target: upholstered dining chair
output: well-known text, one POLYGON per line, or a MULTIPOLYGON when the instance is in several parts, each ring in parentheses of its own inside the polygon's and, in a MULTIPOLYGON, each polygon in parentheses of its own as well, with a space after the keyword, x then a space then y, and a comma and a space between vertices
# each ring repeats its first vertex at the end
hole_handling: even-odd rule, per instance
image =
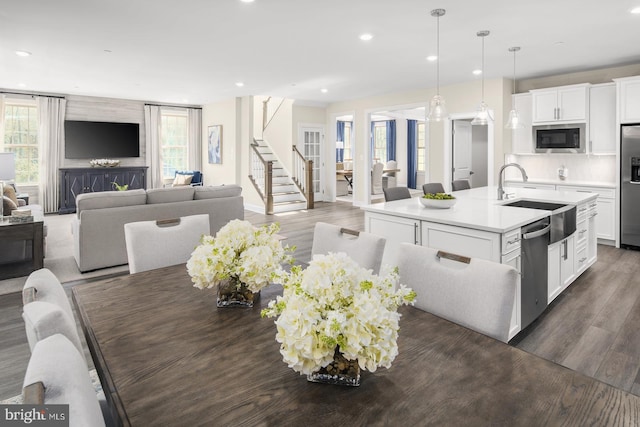
POLYGON ((105 426, 105 417, 97 394, 92 384, 86 364, 78 351, 70 341, 62 334, 55 334, 38 342, 34 348, 26 370, 23 386, 23 392, 24 404, 39 405, 69 404, 68 422, 70 427, 105 426))
POLYGON ((397 261, 400 277, 400 282, 413 289, 417 294, 415 305, 418 308, 504 342, 508 341, 510 323, 515 299, 518 276, 517 270, 510 266, 475 258, 468 258, 409 243, 403 243, 398 246, 397 261))
POLYGON ((75 318, 67 295, 61 283, 55 274, 46 268, 42 268, 31 273, 25 282, 22 295, 24 306, 34 301, 48 302, 59 306, 71 319, 75 318))
POLYGON ((372 168, 371 175, 371 194, 376 195, 374 194, 379 194, 383 193, 382 178, 384 167, 383 163, 375 163, 372 168))
POLYGON ((57 334, 61 334, 67 337, 79 351, 83 354, 83 349, 74 318, 69 316, 62 308, 55 304, 43 301, 33 301, 23 306, 22 316, 25 323, 25 329, 30 350, 33 351, 38 342, 50 336, 57 334))
MULTIPOLYGON (((382 178, 383 182, 383 187, 397 187, 397 181, 396 172, 384 172, 383 170, 383 174, 382 178)), ((389 160, 386 164, 385 169, 390 170, 397 169, 397 160, 389 160)))
POLYGON ((445 193, 444 186, 440 183, 424 183, 422 187, 424 195, 428 194, 445 193))
POLYGON ((461 180, 454 180, 452 183, 452 191, 456 191, 470 189, 470 184, 468 180, 463 179, 461 180))
POLYGON ((383 189, 385 200, 387 202, 391 201, 411 198, 411 193, 407 187, 390 187, 383 189))
POLYGON ((160 221, 144 221, 128 223, 124 225, 126 247, 130 273, 135 273, 177 264, 186 263, 203 235, 208 235, 210 231, 209 214, 201 214, 160 221))
POLYGON ((369 233, 351 230, 334 225, 321 222, 315 224, 311 254, 313 255, 342 252, 346 253, 352 259, 363 268, 372 270, 376 274, 379 272, 385 247, 386 239, 382 237, 369 233))

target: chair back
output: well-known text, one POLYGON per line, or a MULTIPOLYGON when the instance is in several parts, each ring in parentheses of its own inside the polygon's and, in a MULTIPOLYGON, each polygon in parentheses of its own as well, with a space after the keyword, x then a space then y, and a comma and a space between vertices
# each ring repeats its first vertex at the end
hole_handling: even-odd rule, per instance
POLYGON ((28 277, 23 288, 23 306, 34 301, 42 301, 51 303, 59 306, 71 319, 75 318, 67 295, 62 285, 56 276, 48 268, 42 268, 31 273, 28 277))
POLYGON ((444 186, 440 183, 426 183, 422 185, 423 191, 424 194, 428 194, 445 193, 444 186))
MULTIPOLYGON (((388 160, 386 164, 385 169, 392 170, 397 169, 397 161, 395 160, 388 160)), ((385 172, 385 175, 390 176, 396 176, 396 172, 385 172)))
POLYGON ((389 187, 383 189, 385 200, 387 202, 391 201, 411 198, 410 190, 406 187, 389 187))
POLYGON ((69 427, 105 426, 105 422, 97 395, 92 384, 86 364, 78 351, 74 346, 64 335, 56 334, 38 342, 34 348, 26 370, 23 386, 24 403, 34 405, 69 404, 69 427))
POLYGON ((330 224, 319 222, 315 225, 311 255, 344 252, 363 268, 372 270, 375 274, 379 273, 385 246, 386 239, 370 233, 354 231, 330 224))
POLYGON ((464 179, 460 180, 454 180, 452 183, 452 191, 456 191, 470 189, 470 184, 468 180, 464 179))
POLYGON ((200 171, 196 170, 193 170, 189 171, 175 171, 175 172, 174 176, 181 175, 192 175, 192 177, 190 185, 193 186, 202 186, 203 184, 203 175, 200 171))
POLYGON ((475 258, 469 258, 443 253, 433 249, 403 242, 398 248, 397 261, 401 283, 413 289, 417 294, 415 305, 418 308, 504 342, 508 341, 510 322, 515 301, 518 273, 514 268, 506 265, 475 258))
POLYGON ((32 352, 38 342, 50 336, 57 334, 63 334, 83 355, 83 347, 77 329, 75 319, 67 314, 62 308, 55 304, 43 301, 35 301, 24 305, 22 316, 25 323, 25 329, 29 347, 32 352))
POLYGON ((209 214, 200 214, 162 221, 144 221, 128 223, 124 225, 126 247, 130 273, 135 273, 177 264, 186 263, 194 249, 199 243, 202 235, 210 235, 209 214))
POLYGON ((371 177, 371 194, 381 194, 383 191, 382 181, 382 177, 384 166, 382 163, 375 163, 372 168, 371 177))

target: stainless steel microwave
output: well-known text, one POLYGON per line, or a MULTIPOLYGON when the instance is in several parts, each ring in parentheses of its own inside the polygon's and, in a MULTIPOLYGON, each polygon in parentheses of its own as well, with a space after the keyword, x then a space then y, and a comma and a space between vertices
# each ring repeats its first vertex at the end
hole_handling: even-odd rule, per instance
POLYGON ((564 125, 555 125, 533 126, 533 139, 535 142, 535 151, 539 153, 586 153, 586 148, 585 133, 586 125, 583 123, 580 124, 564 125))

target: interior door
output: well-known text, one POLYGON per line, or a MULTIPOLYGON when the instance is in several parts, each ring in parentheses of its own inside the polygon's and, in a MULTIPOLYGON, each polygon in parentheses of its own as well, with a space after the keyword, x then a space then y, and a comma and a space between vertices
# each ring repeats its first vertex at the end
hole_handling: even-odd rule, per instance
POLYGON ((452 149, 453 153, 452 158, 452 174, 453 180, 466 179, 472 184, 471 180, 473 173, 471 165, 472 165, 472 127, 470 121, 460 120, 453 120, 453 140, 452 149))
POLYGON ((319 201, 323 200, 322 188, 324 188, 323 163, 322 158, 324 134, 324 128, 320 127, 301 127, 301 134, 304 150, 303 152, 305 159, 313 161, 313 174, 312 183, 314 194, 314 200, 319 201))

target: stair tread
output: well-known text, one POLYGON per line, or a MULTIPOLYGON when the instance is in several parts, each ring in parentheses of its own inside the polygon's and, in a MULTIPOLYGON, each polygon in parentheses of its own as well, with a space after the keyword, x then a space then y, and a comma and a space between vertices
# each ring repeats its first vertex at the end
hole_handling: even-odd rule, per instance
POLYGON ((296 204, 305 203, 306 205, 306 200, 290 200, 292 201, 288 201, 274 202, 274 205, 285 205, 296 204))

